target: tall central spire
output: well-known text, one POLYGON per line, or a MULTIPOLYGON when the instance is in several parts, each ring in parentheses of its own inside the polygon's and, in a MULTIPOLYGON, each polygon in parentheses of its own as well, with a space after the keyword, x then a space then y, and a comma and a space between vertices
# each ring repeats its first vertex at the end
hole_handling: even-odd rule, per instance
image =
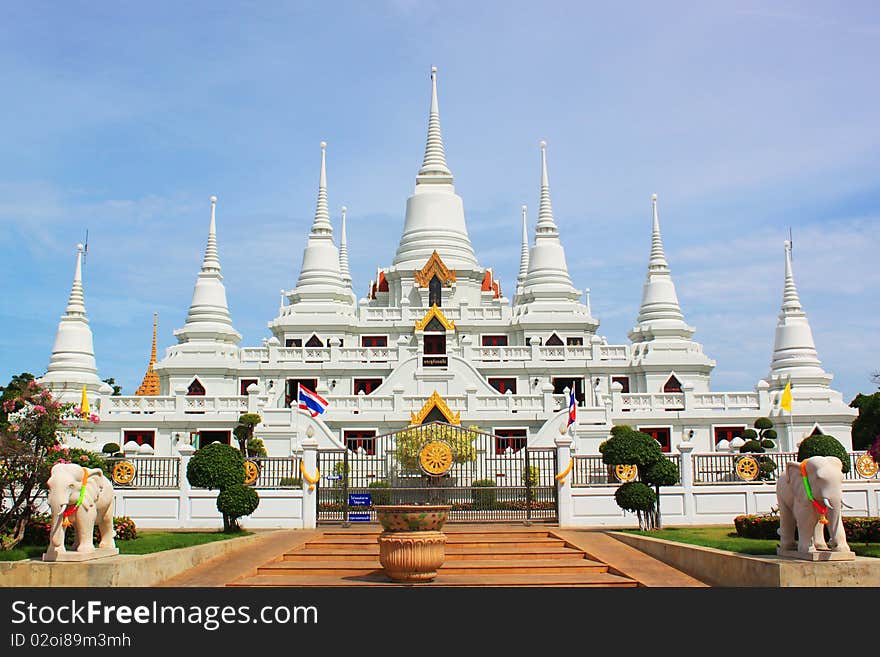
POLYGON ((675 287, 663 248, 658 214, 657 195, 651 195, 652 212, 652 229, 650 257, 637 324, 629 333, 629 338, 634 342, 642 342, 659 338, 679 340, 689 340, 693 335, 694 329, 686 324, 680 307, 675 287))
POLYGON ((211 196, 211 214, 207 244, 201 269, 197 278, 190 307, 184 327, 173 331, 180 344, 191 342, 206 342, 223 343, 227 345, 237 345, 242 336, 233 327, 229 311, 217 247, 216 226, 216 196, 211 196))
POLYGON ((547 168, 546 149, 547 145, 546 141, 541 141, 540 145, 541 151, 542 169, 538 220, 536 231, 537 236, 558 236, 559 232, 554 220, 549 187, 549 180, 547 168))
POLYGON ((422 269, 435 250, 446 265, 453 269, 465 269, 480 270, 467 230, 462 199, 455 193, 452 174, 447 165, 440 125, 437 92, 436 68, 431 69, 431 99, 427 139, 423 162, 417 176, 414 193, 407 201, 404 229, 393 263, 398 270, 411 270, 422 269))
POLYGON ((432 91, 427 138, 423 162, 417 177, 417 184, 432 183, 452 184, 453 176, 447 164, 440 123, 437 90, 437 67, 432 67, 431 71, 432 91))

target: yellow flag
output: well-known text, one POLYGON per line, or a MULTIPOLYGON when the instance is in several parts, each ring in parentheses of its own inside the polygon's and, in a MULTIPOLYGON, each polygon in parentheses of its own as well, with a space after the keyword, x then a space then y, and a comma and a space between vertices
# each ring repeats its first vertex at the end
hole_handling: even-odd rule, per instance
POLYGON ((786 385, 781 395, 779 404, 780 408, 789 412, 790 414, 792 411, 792 400, 791 385, 790 380, 786 385))
POLYGON ((86 387, 87 386, 83 385, 82 389, 81 406, 80 404, 81 410, 81 415, 85 416, 89 415, 90 410, 89 409, 88 399, 87 394, 86 387))

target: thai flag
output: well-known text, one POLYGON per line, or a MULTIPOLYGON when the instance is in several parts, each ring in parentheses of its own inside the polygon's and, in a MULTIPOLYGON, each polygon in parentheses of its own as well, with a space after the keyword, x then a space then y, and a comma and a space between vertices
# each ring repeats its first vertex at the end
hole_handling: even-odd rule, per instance
POLYGON ((568 422, 567 427, 569 427, 576 422, 576 409, 575 384, 576 383, 572 382, 572 386, 570 391, 569 400, 569 407, 568 422))
POLYGON ((298 383, 298 391, 297 395, 298 405, 300 409, 308 410, 313 418, 320 414, 324 413, 329 403, 316 393, 306 388, 298 383))

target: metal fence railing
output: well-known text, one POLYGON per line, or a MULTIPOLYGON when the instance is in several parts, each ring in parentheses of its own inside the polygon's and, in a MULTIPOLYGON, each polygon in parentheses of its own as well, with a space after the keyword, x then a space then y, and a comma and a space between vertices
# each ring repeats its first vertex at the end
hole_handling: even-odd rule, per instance
MULTIPOLYGON (((580 456, 573 456, 572 487, 613 486, 618 486, 623 482, 616 475, 614 466, 604 464, 601 455, 588 455, 580 456)), ((679 472, 679 480, 681 471, 681 454, 665 454, 667 458, 674 463, 679 472)))
POLYGON ((115 486, 130 488, 155 489, 179 489, 180 463, 180 457, 133 456, 135 457, 107 458, 108 468, 115 486), (130 468, 125 464, 130 464, 130 468))
MULTIPOLYGON (((775 482, 779 473, 784 470, 788 462, 798 461, 797 452, 766 452, 757 454, 743 453, 693 454, 693 463, 694 485, 716 484, 771 483, 775 482), (754 458, 758 462, 760 470, 758 477, 752 480, 744 478, 743 474, 749 475, 750 469, 739 464, 746 457, 754 458), (762 466, 766 463, 772 463, 775 467, 762 466)), ((865 479, 878 479, 877 473, 869 477, 861 476, 856 467, 857 460, 866 453, 865 452, 849 452, 850 469, 844 476, 844 481, 857 481, 865 479)))
POLYGON ((292 456, 285 457, 249 457, 248 460, 254 462, 257 466, 258 474, 256 480, 252 485, 259 489, 277 489, 298 488, 302 487, 302 476, 300 470, 301 458, 292 456))

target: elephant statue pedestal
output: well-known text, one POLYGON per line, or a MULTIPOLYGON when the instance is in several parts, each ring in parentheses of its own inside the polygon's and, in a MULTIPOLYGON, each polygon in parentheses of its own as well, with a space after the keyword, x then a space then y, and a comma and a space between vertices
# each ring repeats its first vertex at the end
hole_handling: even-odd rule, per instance
POLYGON ((837 457, 815 456, 800 462, 788 462, 783 472, 778 476, 776 488, 780 522, 780 543, 777 549, 777 556, 816 562, 831 561, 852 561, 857 557, 848 546, 842 520, 842 485, 843 481, 842 462, 837 457), (827 527, 830 539, 826 544, 825 533, 827 527), (795 529, 798 535, 795 541, 795 529))
POLYGON ((42 560, 48 562, 80 562, 117 555, 119 551, 115 545, 115 533, 113 521, 114 503, 113 486, 100 468, 91 469, 68 463, 56 463, 52 468, 48 483, 48 498, 52 519, 47 550, 42 556, 42 560), (64 542, 67 525, 75 527, 76 535, 73 551, 67 551, 64 542), (93 545, 93 536, 96 525, 102 536, 98 548, 93 545))

